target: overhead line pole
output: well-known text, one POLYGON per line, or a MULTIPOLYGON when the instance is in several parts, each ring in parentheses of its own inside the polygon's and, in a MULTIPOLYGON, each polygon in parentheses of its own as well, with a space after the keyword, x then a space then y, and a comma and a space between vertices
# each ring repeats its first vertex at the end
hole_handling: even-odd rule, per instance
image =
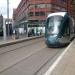
POLYGON ((7 22, 8 26, 8 37, 9 35, 9 0, 7 0, 7 20, 8 24, 7 22))

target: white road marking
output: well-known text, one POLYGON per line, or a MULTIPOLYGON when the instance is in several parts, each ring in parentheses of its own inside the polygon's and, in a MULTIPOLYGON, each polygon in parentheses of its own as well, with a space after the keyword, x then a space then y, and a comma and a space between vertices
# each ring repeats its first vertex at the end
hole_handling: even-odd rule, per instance
POLYGON ((70 47, 73 43, 73 42, 60 54, 60 55, 50 67, 45 73, 44 75, 50 75, 55 68, 58 64, 62 58, 69 49, 70 47))

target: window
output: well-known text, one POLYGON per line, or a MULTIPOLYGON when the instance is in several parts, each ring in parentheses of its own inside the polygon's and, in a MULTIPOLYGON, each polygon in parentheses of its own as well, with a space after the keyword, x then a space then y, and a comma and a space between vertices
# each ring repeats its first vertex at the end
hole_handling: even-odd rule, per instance
POLYGON ((40 16, 45 16, 45 12, 39 12, 40 16))
POLYGON ((62 33, 63 31, 63 36, 66 36, 70 34, 70 22, 69 18, 67 18, 64 23, 64 25, 62 31, 63 29, 62 33))
POLYGON ((45 16, 45 12, 35 12, 35 16, 45 16))
POLYGON ((35 8, 46 8, 46 5, 44 4, 37 4, 36 3, 35 8))
POLYGON ((29 16, 33 16, 33 12, 29 12, 29 16))
POLYGON ((60 6, 54 5, 54 7, 55 9, 60 10, 62 8, 60 6))
POLYGON ((60 33, 59 32, 60 26, 62 18, 62 16, 53 16, 49 18, 48 19, 48 23, 47 21, 48 27, 48 34, 51 35, 52 33, 52 35, 60 33))
POLYGON ((73 34, 75 29, 73 28, 75 28, 74 25, 74 19, 70 17, 69 23, 70 25, 70 33, 73 34))
POLYGON ((61 8, 61 11, 66 11, 66 9, 65 8, 61 8))
POLYGON ((51 8, 52 6, 52 4, 47 4, 47 8, 51 8))
POLYGON ((74 9, 75 9, 75 0, 72 0, 72 4, 74 9))
POLYGON ((57 2, 66 2, 66 0, 57 0, 57 2))
POLYGON ((35 12, 35 16, 39 16, 39 12, 35 12))
POLYGON ((34 5, 30 5, 29 8, 30 9, 36 7, 34 5))
POLYGON ((72 0, 72 4, 75 5, 75 0, 72 0))

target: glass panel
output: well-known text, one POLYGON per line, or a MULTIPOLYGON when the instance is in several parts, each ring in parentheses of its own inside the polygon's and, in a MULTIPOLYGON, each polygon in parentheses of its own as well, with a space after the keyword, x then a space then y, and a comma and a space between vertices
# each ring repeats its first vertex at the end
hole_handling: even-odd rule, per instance
POLYGON ((49 18, 48 23, 48 34, 58 34, 59 32, 59 28, 62 18, 62 16, 53 16, 49 18))

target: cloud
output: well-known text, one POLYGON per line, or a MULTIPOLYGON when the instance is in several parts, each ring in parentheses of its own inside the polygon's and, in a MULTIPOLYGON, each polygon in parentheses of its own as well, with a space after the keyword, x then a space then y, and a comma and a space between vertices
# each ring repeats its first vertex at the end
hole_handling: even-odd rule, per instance
MULTIPOLYGON (((9 0, 9 17, 12 18, 13 8, 16 8, 20 2, 22 0, 9 0)), ((5 17, 6 19, 7 15, 7 0, 0 0, 0 15, 2 12, 3 17, 5 17)))

